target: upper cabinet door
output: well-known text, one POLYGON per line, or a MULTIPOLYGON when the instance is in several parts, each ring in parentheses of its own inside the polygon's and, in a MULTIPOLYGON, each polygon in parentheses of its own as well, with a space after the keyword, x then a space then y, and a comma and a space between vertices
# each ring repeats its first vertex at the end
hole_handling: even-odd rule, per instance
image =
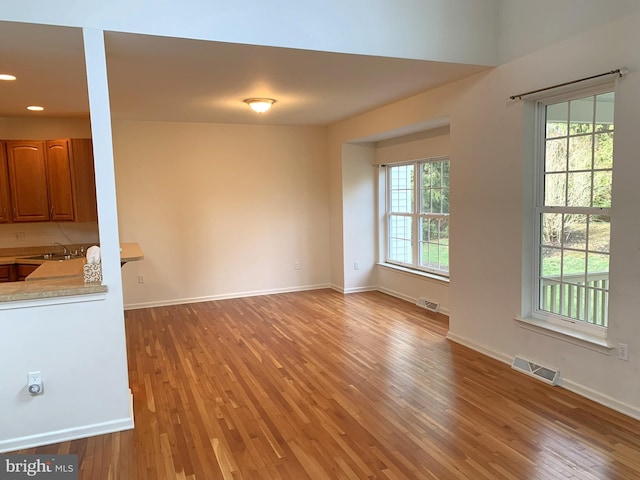
POLYGON ((6 141, 7 157, 11 192, 12 210, 12 217, 14 222, 33 222, 49 220, 49 210, 47 190, 47 183, 45 161, 44 142, 38 141, 6 141))
POLYGON ((93 157, 92 140, 85 138, 82 139, 74 138, 69 140, 70 144, 70 153, 73 188, 75 207, 74 213, 76 222, 97 222, 97 205, 94 161, 93 157))
POLYGON ((69 141, 65 139, 61 140, 46 141, 46 172, 48 180, 48 185, 50 216, 50 221, 70 221, 74 220, 74 205, 72 187, 72 179, 69 146, 69 141))
POLYGON ((0 142, 0 223, 6 223, 11 221, 11 210, 9 182, 6 155, 6 147, 4 142, 0 142))

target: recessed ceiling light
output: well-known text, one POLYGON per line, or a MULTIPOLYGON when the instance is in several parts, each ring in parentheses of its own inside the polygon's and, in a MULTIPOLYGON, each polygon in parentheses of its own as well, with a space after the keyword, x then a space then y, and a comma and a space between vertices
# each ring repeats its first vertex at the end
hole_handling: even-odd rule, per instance
POLYGON ((0 74, 0 80, 8 81, 12 81, 17 79, 16 78, 14 75, 8 74, 0 74))
POLYGON ((26 110, 35 111, 43 111, 44 109, 44 107, 35 105, 30 106, 26 107, 28 109, 26 110))

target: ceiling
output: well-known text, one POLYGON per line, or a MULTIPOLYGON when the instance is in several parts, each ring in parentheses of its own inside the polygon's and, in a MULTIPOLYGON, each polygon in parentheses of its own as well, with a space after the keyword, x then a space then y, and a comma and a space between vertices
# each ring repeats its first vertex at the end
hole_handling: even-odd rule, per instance
MULTIPOLYGON (((117 119, 221 123, 250 123, 292 125, 326 125, 476 73, 488 67, 482 66, 333 53, 107 32, 105 36, 112 116, 117 119), (248 97, 270 97, 278 100, 271 111, 261 115, 253 112, 241 101, 248 97)), ((0 82, 0 116, 88 117, 88 102, 81 29, 4 22, 0 22, 0 73, 12 73, 19 78, 13 82, 0 82), (37 113, 27 112, 26 105, 43 105, 46 111, 37 113)))

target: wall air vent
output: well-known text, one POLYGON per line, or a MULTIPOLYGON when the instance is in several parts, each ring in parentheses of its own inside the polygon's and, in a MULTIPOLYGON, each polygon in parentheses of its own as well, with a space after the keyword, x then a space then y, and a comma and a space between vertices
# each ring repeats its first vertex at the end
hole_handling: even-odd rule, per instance
POLYGON ((557 370, 539 365, 533 362, 527 360, 518 355, 515 356, 512 364, 512 368, 534 377, 546 383, 553 385, 557 385, 560 372, 557 370))
POLYGON ((416 306, 417 305, 421 307, 434 312, 438 312, 439 310, 440 304, 436 302, 429 300, 424 297, 419 297, 416 302, 416 306))

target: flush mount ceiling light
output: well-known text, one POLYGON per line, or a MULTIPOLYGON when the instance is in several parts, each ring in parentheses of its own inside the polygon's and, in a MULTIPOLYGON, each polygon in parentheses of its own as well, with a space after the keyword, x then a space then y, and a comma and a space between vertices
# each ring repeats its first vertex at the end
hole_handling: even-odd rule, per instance
POLYGON ((43 111, 44 109, 44 107, 35 105, 30 105, 32 106, 26 106, 27 110, 34 111, 43 111))
POLYGON ((12 81, 16 80, 16 77, 14 75, 8 74, 0 74, 0 80, 8 81, 12 81))
POLYGON ((277 101, 269 98, 248 98, 243 101, 248 104, 251 109, 259 113, 263 113, 270 109, 272 105, 277 101))

